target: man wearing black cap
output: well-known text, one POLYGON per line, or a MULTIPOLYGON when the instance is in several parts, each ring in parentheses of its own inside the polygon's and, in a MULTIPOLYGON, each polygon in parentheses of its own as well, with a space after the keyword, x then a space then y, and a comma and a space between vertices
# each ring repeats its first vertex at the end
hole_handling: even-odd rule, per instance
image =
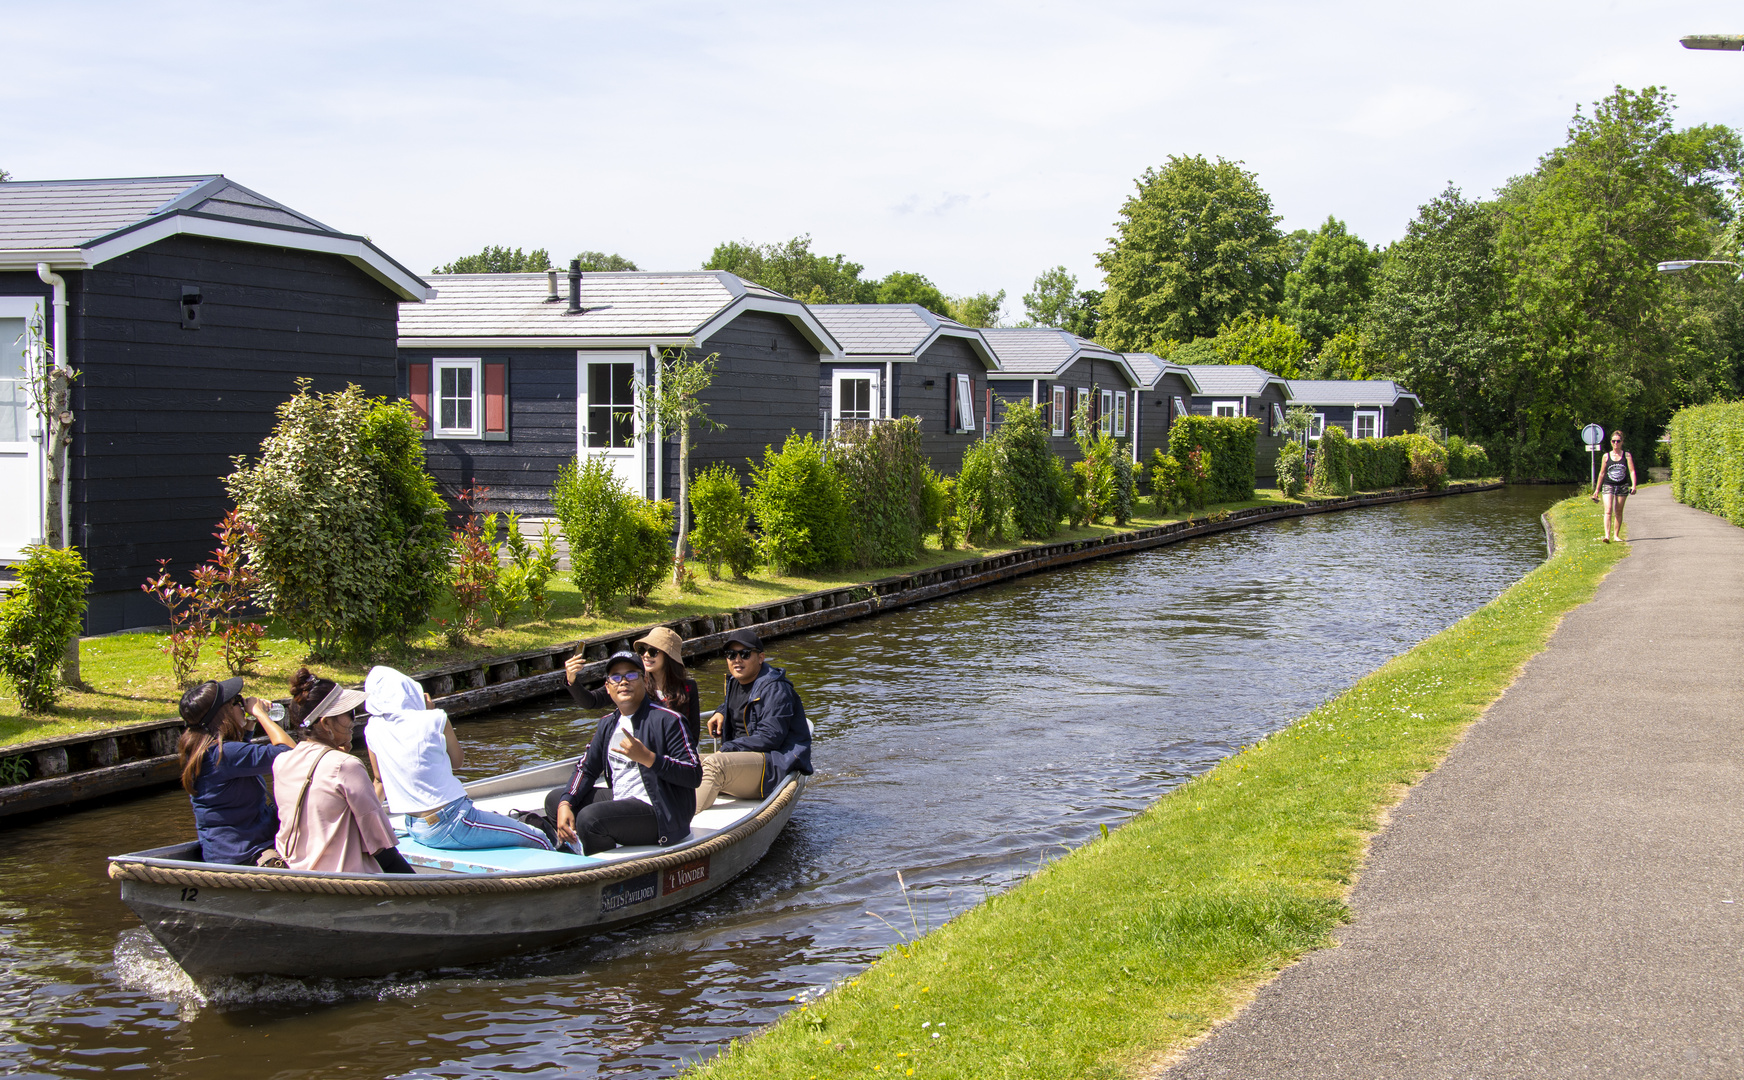
POLYGON ((800 697, 781 669, 765 663, 762 643, 756 630, 745 628, 729 633, 725 655, 730 675, 723 704, 708 720, 708 730, 720 740, 720 752, 703 757, 703 781, 696 791, 697 813, 712 806, 719 794, 761 801, 790 770, 811 775, 811 733, 800 697))

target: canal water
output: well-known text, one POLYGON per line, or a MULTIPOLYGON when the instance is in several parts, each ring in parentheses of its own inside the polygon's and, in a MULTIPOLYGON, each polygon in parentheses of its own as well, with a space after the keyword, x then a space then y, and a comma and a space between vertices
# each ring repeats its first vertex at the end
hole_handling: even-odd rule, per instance
MULTIPOLYGON (((814 784, 764 862, 722 893, 659 924, 604 935, 559 953, 412 979, 350 980, 229 979, 193 986, 142 931, 105 877, 104 856, 193 838, 187 798, 174 790, 0 831, 0 1074, 66 1077, 110 1073, 193 1078, 599 1076, 667 1076, 863 968, 889 945, 934 927, 1142 808, 1180 782, 1300 716, 1394 655, 1482 605, 1544 558, 1540 513, 1567 492, 1542 486, 1516 488, 1272 523, 1074 568, 772 644, 771 655, 803 693, 816 726, 814 784)), ((565 705, 548 704, 461 725, 472 777, 579 751, 592 722, 565 705)), ((720 664, 699 673, 703 685, 719 685, 720 664)))

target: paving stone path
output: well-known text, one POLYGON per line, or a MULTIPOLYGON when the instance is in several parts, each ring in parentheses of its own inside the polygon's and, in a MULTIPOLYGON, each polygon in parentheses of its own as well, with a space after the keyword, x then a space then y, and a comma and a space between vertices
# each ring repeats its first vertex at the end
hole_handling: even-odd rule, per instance
POLYGON ((1244 1012, 1160 1075, 1169 1080, 1317 1078, 1744 1077, 1744 530, 1672 501, 1668 487, 1656 485, 1631 498, 1625 510, 1632 550, 1603 583, 1593 601, 1568 615, 1549 643, 1436 772, 1411 792, 1377 840, 1351 900, 1356 920, 1339 934, 1339 946, 1313 954, 1266 987, 1244 1012))

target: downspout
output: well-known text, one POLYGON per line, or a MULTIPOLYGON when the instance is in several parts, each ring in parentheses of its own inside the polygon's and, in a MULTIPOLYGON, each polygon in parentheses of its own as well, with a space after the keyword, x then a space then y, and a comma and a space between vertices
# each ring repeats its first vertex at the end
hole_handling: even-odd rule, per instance
POLYGON ((1039 393, 1040 379, 1032 380, 1032 406, 1039 407, 1040 401, 1039 393))
MULTIPOLYGON (((653 500, 658 501, 663 498, 664 431, 650 423, 651 430, 646 437, 653 449, 653 461, 654 483, 653 500)), ((650 346, 649 351, 653 367, 653 391, 657 401, 661 384, 662 365, 658 346, 650 346)), ((680 508, 679 513, 683 514, 684 510, 680 508)))
POLYGON ((892 411, 893 389, 892 385, 893 373, 893 362, 886 360, 885 365, 883 396, 883 412, 885 420, 892 419, 892 411))
POLYGON ((1140 461, 1139 436, 1140 432, 1139 413, 1143 392, 1135 389, 1131 393, 1130 441, 1133 463, 1137 466, 1140 461))

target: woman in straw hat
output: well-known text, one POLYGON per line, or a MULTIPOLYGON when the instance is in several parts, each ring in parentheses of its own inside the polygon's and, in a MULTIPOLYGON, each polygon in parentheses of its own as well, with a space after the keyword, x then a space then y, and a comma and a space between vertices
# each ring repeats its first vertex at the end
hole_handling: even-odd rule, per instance
MULTIPOLYGON (((699 694, 696 682, 689 675, 683 662, 682 641, 677 633, 661 625, 652 629, 633 645, 642 662, 650 695, 663 707, 679 714, 693 748, 698 743, 701 727, 699 694)), ((590 709, 611 707, 615 704, 602 686, 592 690, 578 683, 578 674, 587 662, 579 653, 566 661, 565 670, 570 695, 582 706, 590 709)))
POLYGON ((301 667, 291 680, 293 725, 306 725, 306 740, 274 762, 273 775, 280 824, 275 849, 290 869, 355 873, 412 873, 397 849, 393 828, 361 761, 351 753, 357 708, 367 700, 364 691, 346 689, 301 667))

